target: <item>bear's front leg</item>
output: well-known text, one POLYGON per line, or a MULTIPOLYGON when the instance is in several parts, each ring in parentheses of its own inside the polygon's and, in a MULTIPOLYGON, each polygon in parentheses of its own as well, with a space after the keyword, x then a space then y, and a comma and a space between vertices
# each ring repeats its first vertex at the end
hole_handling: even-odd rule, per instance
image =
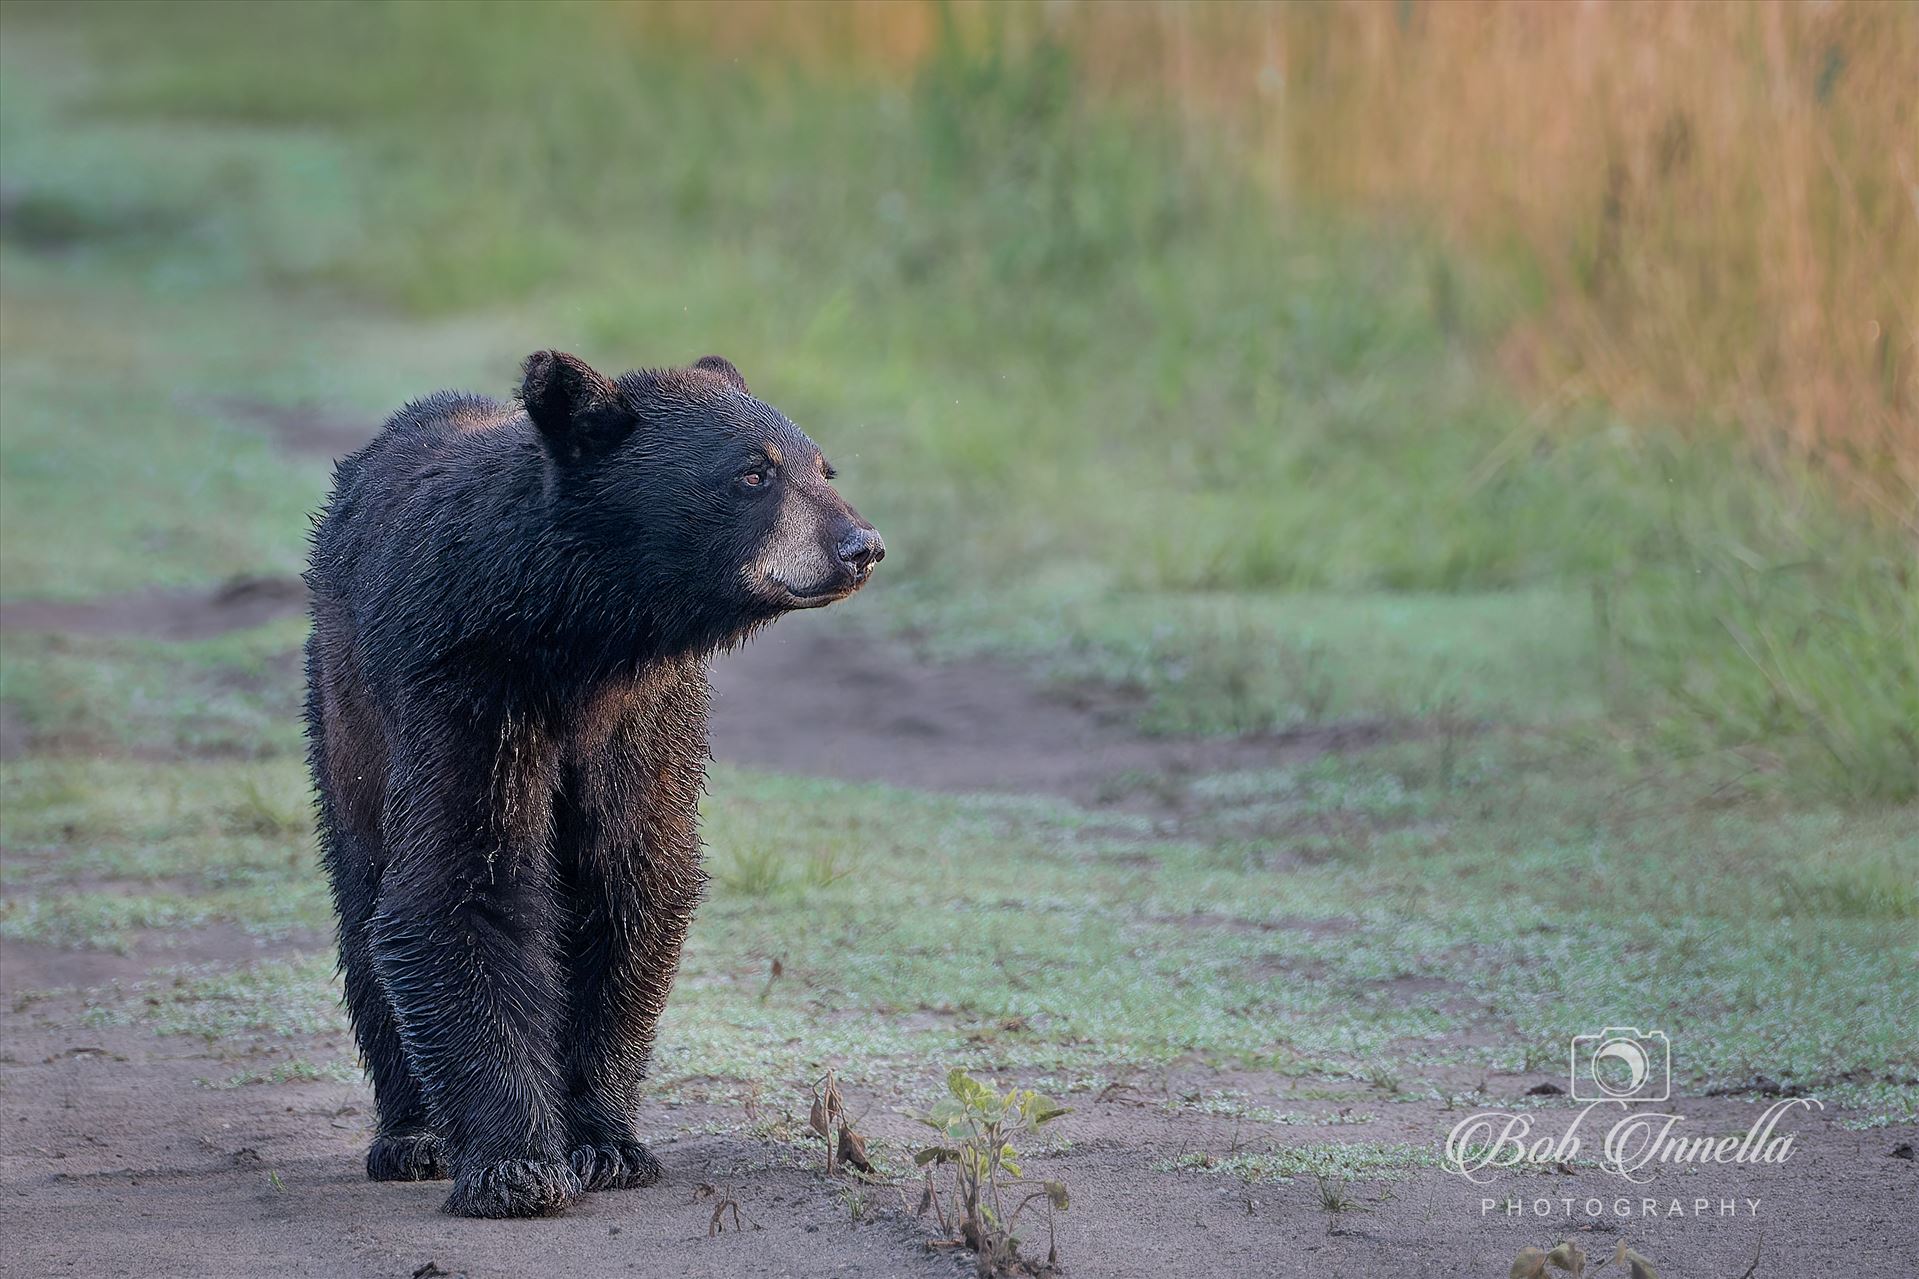
POLYGON ((551 841, 553 754, 536 728, 505 715, 478 722, 422 719, 416 712, 397 742, 385 815, 390 861, 369 928, 379 979, 392 1004, 402 1045, 423 1087, 455 1181, 444 1211, 474 1217, 539 1217, 563 1212, 584 1190, 568 1159, 559 1036, 566 1000, 556 955, 564 913, 556 897, 551 841))
POLYGON ((639 1087, 649 1064, 654 1037, 701 883, 696 867, 692 876, 665 882, 655 876, 650 889, 614 905, 603 899, 581 923, 575 951, 576 1008, 566 1069, 568 1137, 572 1167, 589 1191, 625 1189, 655 1184, 664 1173, 635 1130, 639 1087))
POLYGON ((641 1083, 652 1055, 652 1040, 677 963, 697 888, 682 907, 648 917, 638 911, 615 922, 597 910, 583 922, 583 943, 576 953, 578 990, 572 1047, 566 1066, 566 1124, 573 1167, 588 1191, 622 1191, 656 1183, 663 1173, 635 1129, 641 1083))
POLYGON ((707 687, 703 663, 663 672, 635 691, 604 738, 574 749, 562 793, 558 851, 571 882, 576 914, 567 949, 573 999, 565 1068, 571 1164, 589 1191, 623 1189, 654 1184, 663 1172, 636 1132, 638 1096, 687 930, 705 882, 696 827, 706 748, 707 687))

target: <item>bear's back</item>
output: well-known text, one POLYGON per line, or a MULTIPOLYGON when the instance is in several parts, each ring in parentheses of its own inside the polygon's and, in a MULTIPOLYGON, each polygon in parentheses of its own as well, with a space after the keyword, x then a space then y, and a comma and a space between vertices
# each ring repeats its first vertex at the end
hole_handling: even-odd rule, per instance
POLYGON ((386 535, 414 524, 433 503, 421 501, 427 491, 500 484, 516 468, 511 464, 531 446, 531 427, 521 406, 470 393, 443 390, 409 403, 391 417, 364 447, 336 463, 332 492, 315 525, 309 585, 320 596, 346 594, 360 562, 386 535))
POLYGON ((366 466, 379 462, 402 470, 412 461, 432 458, 463 449, 467 441, 517 425, 527 427, 524 411, 516 404, 503 403, 486 396, 456 391, 441 391, 409 403, 387 420, 378 434, 350 460, 366 466))

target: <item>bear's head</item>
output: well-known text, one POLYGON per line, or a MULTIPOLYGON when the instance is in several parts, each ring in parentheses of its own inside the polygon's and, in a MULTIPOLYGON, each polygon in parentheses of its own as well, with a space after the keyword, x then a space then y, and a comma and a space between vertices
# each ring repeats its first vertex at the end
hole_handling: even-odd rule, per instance
POLYGON ((864 585, 886 552, 879 534, 833 488, 834 471, 814 442, 782 413, 753 396, 740 372, 724 357, 706 356, 687 368, 639 370, 610 380, 573 355, 543 350, 525 360, 520 398, 548 454, 565 508, 568 538, 584 548, 610 580, 594 586, 617 595, 627 588, 642 592, 667 629, 724 643, 789 610, 820 607, 845 598, 864 585))

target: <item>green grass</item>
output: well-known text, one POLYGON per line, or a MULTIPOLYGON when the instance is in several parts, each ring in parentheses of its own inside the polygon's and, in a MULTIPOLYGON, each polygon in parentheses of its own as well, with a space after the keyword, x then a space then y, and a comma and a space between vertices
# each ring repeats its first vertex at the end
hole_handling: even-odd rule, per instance
POLYGON ((235 925, 262 939, 321 932, 331 927, 331 906, 313 854, 307 784, 293 759, 271 764, 212 763, 192 765, 42 758, 0 766, 0 836, 9 852, 0 880, 8 898, 0 904, 0 936, 38 943, 126 952, 142 939, 155 939, 164 950, 168 935, 214 924, 235 925))
MULTIPOLYGON (((1201 782, 1212 804, 1244 816, 1242 834, 1214 841, 1157 838, 1040 801, 953 798, 720 770, 706 823, 716 878, 691 940, 661 1040, 654 1084, 663 1096, 727 1094, 836 1065, 848 1080, 878 1088, 937 1080, 945 1064, 1093 1082, 1129 1068, 1198 1061, 1344 1084, 1375 1103, 1455 1092, 1454 1080, 1495 1071, 1560 1072, 1568 1036, 1625 1018, 1673 1034, 1676 1072, 1689 1088, 1742 1083, 1758 1073, 1815 1088, 1826 1099, 1903 1115, 1919 1103, 1912 1083, 1919 989, 1911 961, 1919 904, 1892 869, 1919 854, 1919 838, 1890 815, 1703 807, 1670 790, 1621 794, 1615 777, 1541 779, 1516 743, 1481 743, 1445 770, 1438 742, 1323 759, 1287 773, 1201 782)), ((277 826, 300 781, 296 762, 237 767, 225 763, 10 765, 6 780, 11 908, 0 919, 7 937, 112 949, 132 929, 176 931, 224 921, 264 936, 326 925, 327 902, 302 834, 277 826)), ((136 1017, 161 1029, 339 1026, 309 1012, 335 996, 331 966, 318 960, 169 985, 136 1017)))
MULTIPOLYGON (((1242 1153, 1220 1158, 1204 1154, 1187 1155, 1168 1165, 1169 1170, 1195 1168, 1238 1176, 1248 1181, 1286 1181, 1302 1176, 1334 1181, 1402 1179, 1412 1169, 1438 1167, 1438 1158, 1430 1148, 1397 1143, 1324 1142, 1295 1145, 1264 1153, 1242 1153)), ((1327 1203, 1327 1211, 1343 1211, 1353 1205, 1327 1203)))
MULTIPOLYGON (((12 596, 71 597, 220 578, 246 572, 294 572, 302 561, 304 516, 318 497, 316 485, 288 485, 287 470, 261 435, 223 422, 203 407, 152 401, 167 375, 151 369, 105 370, 93 366, 87 346, 56 354, 17 347, 10 337, 0 415, 6 422, 0 458, 6 480, 6 501, 0 504, 0 539, 5 541, 5 591, 12 596)), ((9 333, 36 323, 19 312, 8 320, 9 333)))
POLYGON ((832 1061, 850 1078, 877 1081, 936 1062, 1065 1075, 1186 1059, 1357 1080, 1381 1093, 1427 1094, 1449 1068, 1521 1070, 1530 1052, 1557 1074, 1567 1035, 1626 1014, 1672 1028, 1681 1076, 1696 1087, 1766 1074, 1911 1107, 1912 1028, 1919 1023, 1919 986, 1907 970, 1918 920, 1911 897, 1858 891, 1919 854, 1919 839, 1887 816, 1702 810, 1670 791, 1623 803, 1612 780, 1533 786, 1505 796, 1511 752, 1488 747, 1441 780, 1438 743, 1313 764, 1217 801, 1281 809, 1260 837, 1200 845, 1129 837, 1029 803, 948 799, 723 772, 707 827, 718 864, 775 836, 792 867, 838 844, 865 850, 859 870, 829 883, 770 896, 720 882, 702 913, 663 1037, 660 1079, 786 1079, 832 1061), (1489 1050, 1461 1046, 1452 1036, 1460 1022, 1513 1027, 1489 1050), (1394 988, 1404 973, 1447 984, 1460 1004, 1394 988), (1319 840, 1326 821, 1350 832, 1330 857, 1319 840))
POLYGON ((1601 598, 1620 654, 1669 695, 1658 716, 1658 744, 1669 753, 1728 747, 1750 767, 1802 792, 1873 802, 1919 795, 1919 564, 1910 545, 1888 544, 1824 509, 1775 510, 1770 521, 1675 505, 1669 537, 1674 554, 1642 564, 1633 576, 1608 583, 1601 598))
POLYGON ((298 646, 304 638, 305 620, 295 619, 202 641, 172 642, 138 637, 6 635, 0 669, 0 697, 30 742, 41 748, 65 751, 100 749, 153 755, 179 753, 257 758, 303 751, 299 715, 298 646))
POLYGON ((1602 710, 1601 654, 1591 598, 1557 588, 1461 593, 1344 593, 1321 591, 1270 593, 1113 591, 1096 574, 1054 569, 1031 585, 986 597, 940 597, 925 589, 905 589, 885 601, 885 609, 937 656, 1014 654, 1060 682, 1089 681, 1133 691, 1142 697, 1141 725, 1149 731, 1173 733, 1254 732, 1350 719, 1452 719, 1467 722, 1543 722, 1592 717, 1602 710))
POLYGON ((338 1060, 318 1062, 302 1057, 293 1057, 268 1066, 239 1071, 218 1082, 211 1082, 210 1086, 223 1089, 260 1085, 291 1083, 318 1083, 352 1084, 358 1081, 360 1074, 357 1064, 338 1060))
POLYGON ((263 962, 212 975, 185 969, 131 989, 98 991, 83 1016, 85 1023, 99 1027, 142 1024, 161 1036, 191 1036, 235 1052, 291 1039, 340 1034, 347 1029, 330 956, 317 955, 293 962, 263 962))

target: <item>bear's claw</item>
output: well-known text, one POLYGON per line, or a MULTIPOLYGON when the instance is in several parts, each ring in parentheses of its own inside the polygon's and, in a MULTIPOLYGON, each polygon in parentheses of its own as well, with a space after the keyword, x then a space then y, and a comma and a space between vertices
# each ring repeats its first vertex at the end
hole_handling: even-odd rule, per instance
POLYGON ((460 1174, 442 1210, 451 1215, 484 1218, 536 1217, 561 1215, 582 1197, 585 1187, 568 1163, 525 1160, 505 1160, 460 1174))
POLYGON ((442 1140, 431 1132, 378 1133, 369 1147, 366 1158, 367 1177, 374 1181, 421 1181, 445 1179, 449 1175, 442 1140))
POLYGON ((571 1166, 588 1191, 618 1190, 654 1185, 664 1178, 664 1169, 645 1146, 635 1141, 615 1141, 574 1147, 570 1155, 571 1166))

